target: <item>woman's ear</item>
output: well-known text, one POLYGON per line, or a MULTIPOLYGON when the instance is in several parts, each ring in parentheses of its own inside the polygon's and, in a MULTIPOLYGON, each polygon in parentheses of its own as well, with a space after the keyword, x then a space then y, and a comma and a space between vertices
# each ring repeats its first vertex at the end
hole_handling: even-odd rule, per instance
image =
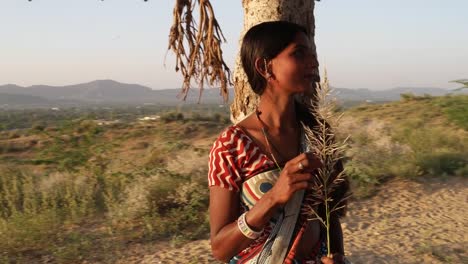
POLYGON ((271 70, 269 66, 269 64, 267 60, 263 58, 257 58, 255 61, 255 67, 256 71, 268 81, 268 79, 272 78, 272 75, 271 70))

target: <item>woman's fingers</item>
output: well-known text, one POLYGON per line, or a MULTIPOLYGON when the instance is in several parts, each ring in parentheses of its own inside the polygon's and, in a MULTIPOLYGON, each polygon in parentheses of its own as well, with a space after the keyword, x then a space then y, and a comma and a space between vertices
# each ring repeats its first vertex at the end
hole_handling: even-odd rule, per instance
POLYGON ((308 173, 301 173, 303 174, 298 174, 290 175, 291 179, 290 184, 289 184, 293 192, 303 189, 308 189, 312 188, 312 184, 311 180, 312 178, 312 174, 308 173))
POLYGON ((301 181, 303 182, 299 182, 295 183, 291 186, 295 191, 309 188, 309 183, 305 181, 301 181))
POLYGON ((302 189, 307 189, 312 187, 312 178, 313 176, 311 172, 321 166, 319 160, 311 153, 304 153, 299 155, 291 160, 287 162, 275 186, 276 187, 274 191, 278 194, 277 197, 280 204, 287 202, 293 194, 295 192, 302 189))
POLYGON ((297 174, 293 174, 289 175, 290 179, 290 184, 294 184, 300 182, 307 182, 312 179, 312 175, 309 173, 295 173, 297 174))
POLYGON ((345 263, 345 259, 343 255, 339 253, 332 253, 330 257, 326 256, 324 256, 321 258, 321 262, 324 264, 340 264, 345 263))
POLYGON ((311 152, 306 152, 308 153, 304 153, 306 157, 307 158, 303 161, 307 164, 303 164, 304 166, 310 170, 314 170, 322 166, 322 164, 318 157, 316 155, 311 152))
POLYGON ((320 167, 321 167, 321 163, 317 157, 313 154, 313 153, 309 152, 307 153, 303 153, 299 155, 291 160, 286 164, 290 173, 294 173, 303 172, 307 171, 310 172, 320 167))
POLYGON ((321 258, 321 262, 324 264, 334 264, 334 263, 333 259, 325 256, 321 258))
POLYGON ((298 162, 305 159, 307 159, 307 153, 302 153, 300 154, 289 161, 288 163, 292 163, 296 164, 300 163, 298 162))

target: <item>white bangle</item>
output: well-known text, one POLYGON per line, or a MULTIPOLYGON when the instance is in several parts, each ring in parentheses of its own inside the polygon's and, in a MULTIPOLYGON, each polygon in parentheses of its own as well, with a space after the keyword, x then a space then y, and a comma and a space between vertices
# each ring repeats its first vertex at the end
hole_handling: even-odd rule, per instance
POLYGON ((242 234, 248 238, 251 239, 255 240, 256 239, 262 234, 263 230, 263 229, 260 231, 255 231, 249 227, 246 221, 246 213, 248 212, 245 212, 239 217, 237 221, 238 227, 242 234))

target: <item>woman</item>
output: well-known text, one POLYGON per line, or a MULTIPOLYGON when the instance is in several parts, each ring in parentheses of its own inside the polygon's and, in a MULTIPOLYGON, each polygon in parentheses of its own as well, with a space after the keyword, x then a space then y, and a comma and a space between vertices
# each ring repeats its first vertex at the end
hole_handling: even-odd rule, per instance
MULTIPOLYGON (((332 225, 331 246, 334 259, 326 257, 324 233, 318 221, 308 221, 304 209, 309 200, 308 191, 313 171, 322 165, 312 153, 306 152, 306 147, 303 143, 304 137, 300 122, 313 125, 314 119, 303 106, 294 99, 296 94, 310 93, 314 91, 315 83, 319 81, 317 59, 314 54, 305 29, 293 23, 276 21, 262 23, 251 28, 245 35, 241 50, 242 64, 254 93, 260 94, 260 100, 256 111, 237 124, 227 128, 216 140, 210 152, 209 170, 211 243, 213 255, 219 260, 232 263, 318 263, 342 263, 344 252, 339 214, 332 215, 331 221, 332 225)), ((346 182, 336 194, 343 195, 346 191, 346 182)))

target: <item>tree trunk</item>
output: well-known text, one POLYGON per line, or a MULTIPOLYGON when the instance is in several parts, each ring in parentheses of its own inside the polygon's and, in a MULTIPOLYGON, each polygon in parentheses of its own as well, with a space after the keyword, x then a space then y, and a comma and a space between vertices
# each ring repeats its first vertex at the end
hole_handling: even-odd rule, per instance
MULTIPOLYGON (((293 22, 302 25, 308 30, 310 39, 313 44, 314 53, 316 54, 315 41, 314 42, 315 30, 315 21, 313 12, 315 4, 314 0, 242 0, 244 12, 244 27, 239 40, 239 47, 241 46, 243 37, 247 30, 253 26, 262 22, 269 21, 276 21, 281 20, 293 22)), ((236 60, 234 72, 234 83, 235 95, 234 100, 231 106, 231 119, 233 123, 237 123, 243 119, 254 110, 258 102, 258 96, 252 90, 248 82, 247 77, 242 67, 239 53, 236 60)))

